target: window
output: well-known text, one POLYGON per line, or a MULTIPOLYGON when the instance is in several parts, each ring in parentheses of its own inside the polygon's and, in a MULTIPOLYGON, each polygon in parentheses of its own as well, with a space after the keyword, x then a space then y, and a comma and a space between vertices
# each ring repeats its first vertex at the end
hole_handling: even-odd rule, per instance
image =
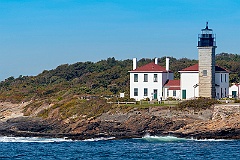
POLYGON ((221 75, 221 83, 222 81, 222 73, 221 75))
POLYGON ((203 70, 203 76, 207 76, 207 70, 203 70))
POLYGON ((134 74, 134 82, 138 82, 138 74, 134 74))
POLYGON ((169 97, 169 90, 167 90, 167 97, 169 97))
POLYGON ((227 97, 226 88, 225 89, 225 97, 227 97))
POLYGON ((134 88, 134 96, 138 96, 138 88, 134 88))
POLYGON ((146 88, 144 88, 144 96, 148 96, 148 89, 146 88))
POLYGON ((158 82, 157 75, 158 74, 154 74, 154 79, 153 80, 154 82, 158 82))
POLYGON ((225 75, 225 82, 227 82, 226 78, 227 80, 226 75, 225 73, 225 75))
POLYGON ((221 97, 219 98, 223 98, 223 91, 221 87, 221 97))
POLYGON ((148 82, 148 74, 144 74, 144 82, 148 82))
POLYGON ((176 90, 173 90, 173 96, 176 96, 176 90))

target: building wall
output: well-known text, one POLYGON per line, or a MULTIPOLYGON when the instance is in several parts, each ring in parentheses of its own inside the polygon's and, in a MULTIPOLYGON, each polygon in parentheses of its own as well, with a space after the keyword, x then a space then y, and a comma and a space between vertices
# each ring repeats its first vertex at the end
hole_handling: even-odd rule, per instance
POLYGON ((239 87, 240 83, 238 86, 238 97, 240 100, 240 85, 239 87))
POLYGON ((222 98, 229 97, 229 73, 225 72, 216 72, 215 76, 216 92, 216 98, 218 99, 222 98))
MULTIPOLYGON (((192 87, 196 84, 199 84, 198 79, 198 73, 196 72, 181 72, 180 75, 181 80, 180 81, 181 89, 181 93, 182 95, 182 90, 186 90, 186 99, 190 99, 194 98, 194 87, 192 87)), ((216 94, 216 98, 218 99, 228 97, 229 93, 229 73, 225 72, 216 72, 215 75, 215 81, 216 87, 215 85, 216 94), (221 77, 222 74, 222 79, 221 77), (225 78, 226 76, 226 80, 225 78)), ((195 88, 195 97, 200 97, 199 90, 199 86, 195 88)), ((182 96, 181 94, 181 98, 182 100, 182 96)))
POLYGON ((198 47, 199 59, 199 96, 204 97, 215 98, 215 59, 215 48, 217 47, 198 47), (207 74, 205 76, 204 72, 205 70, 207 74))
MULTIPOLYGON (((131 72, 130 75, 130 98, 133 98, 137 100, 138 101, 143 99, 148 98, 151 100, 154 99, 154 90, 157 90, 157 98, 159 101, 162 97, 162 88, 165 83, 167 79, 167 73, 161 73, 141 72, 135 73, 131 72), (134 82, 134 74, 138 74, 138 82, 134 82), (144 82, 144 74, 147 74, 148 76, 148 82, 144 82), (134 94, 134 88, 137 88, 138 90, 138 94, 136 97, 134 94), (154 74, 157 74, 157 82, 154 82, 154 74), (148 93, 146 94, 148 95, 144 95, 144 88, 147 88, 148 93)), ((173 77, 173 73, 168 74, 171 75, 168 77, 173 77)))
POLYGON ((199 87, 194 88, 193 86, 197 84, 198 84, 199 79, 198 76, 198 72, 181 72, 180 75, 181 80, 180 78, 181 93, 180 91, 181 96, 180 96, 182 100, 182 96, 183 90, 186 90, 186 99, 190 99, 194 98, 194 94, 195 92, 195 97, 199 97, 199 87))
POLYGON ((174 91, 175 90, 170 90, 167 88, 162 89, 164 90, 164 95, 163 100, 165 100, 170 97, 173 98, 177 99, 181 99, 181 90, 176 90, 175 89, 176 93, 175 97, 173 93, 174 91))

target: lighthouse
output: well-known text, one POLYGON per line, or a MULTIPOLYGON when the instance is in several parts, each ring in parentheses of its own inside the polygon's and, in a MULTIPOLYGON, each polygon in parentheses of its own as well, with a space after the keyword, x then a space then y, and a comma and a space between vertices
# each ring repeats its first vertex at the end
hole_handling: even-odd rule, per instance
POLYGON ((214 98, 216 97, 215 80, 215 49, 217 48, 215 39, 216 35, 214 33, 213 35, 213 30, 208 28, 208 23, 207 21, 205 29, 203 29, 201 30, 201 34, 198 35, 198 44, 197 49, 198 47, 199 65, 199 96, 201 97, 214 98))

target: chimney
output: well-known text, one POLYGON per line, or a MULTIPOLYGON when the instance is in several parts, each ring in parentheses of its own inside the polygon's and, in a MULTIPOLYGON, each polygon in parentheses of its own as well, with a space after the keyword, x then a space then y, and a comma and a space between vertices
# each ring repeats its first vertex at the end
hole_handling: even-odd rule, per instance
POLYGON ((133 69, 134 71, 137 67, 137 58, 133 58, 133 69))
POLYGON ((169 71, 169 59, 170 58, 166 57, 166 71, 169 71))
POLYGON ((155 57, 155 64, 158 64, 158 58, 155 57))

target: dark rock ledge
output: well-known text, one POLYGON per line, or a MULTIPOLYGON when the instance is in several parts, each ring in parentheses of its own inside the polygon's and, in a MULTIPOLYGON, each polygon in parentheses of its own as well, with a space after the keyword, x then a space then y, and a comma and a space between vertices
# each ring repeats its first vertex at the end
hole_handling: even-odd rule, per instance
POLYGON ((0 136, 37 137, 51 137, 58 138, 66 137, 70 139, 79 140, 103 137, 115 137, 115 139, 132 138, 140 138, 147 134, 160 136, 169 135, 180 137, 202 139, 240 139, 240 105, 234 106, 219 105, 210 110, 203 110, 198 112, 190 111, 179 111, 158 107, 151 108, 147 110, 139 110, 136 114, 136 110, 130 111, 127 113, 120 113, 114 114, 106 113, 97 118, 87 120, 83 120, 76 125, 76 123, 69 123, 65 124, 60 121, 57 121, 53 119, 48 119, 44 120, 34 117, 21 117, 9 119, 5 121, 0 121, 0 136))

